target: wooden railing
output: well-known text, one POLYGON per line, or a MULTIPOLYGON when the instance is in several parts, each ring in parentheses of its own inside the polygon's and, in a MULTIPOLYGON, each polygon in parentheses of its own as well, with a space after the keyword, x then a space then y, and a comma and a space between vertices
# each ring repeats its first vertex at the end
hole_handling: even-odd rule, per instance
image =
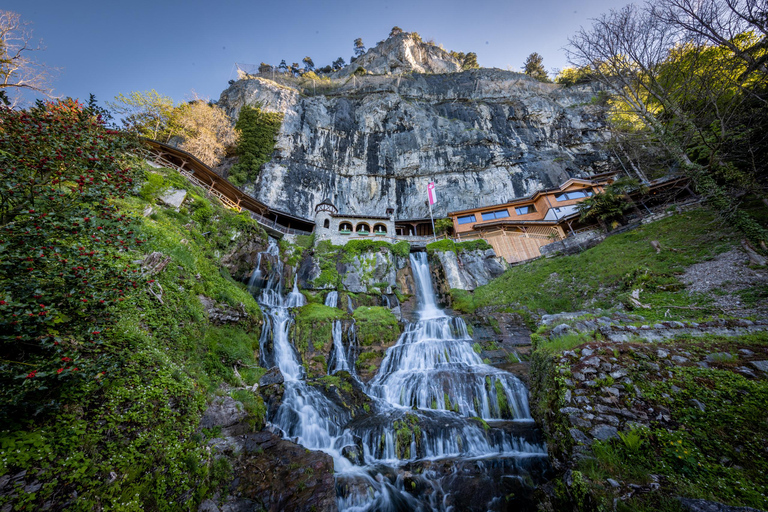
POLYGON ((256 199, 246 194, 222 177, 218 175, 206 165, 194 156, 182 150, 154 140, 144 139, 145 145, 155 164, 176 170, 192 184, 201 188, 210 197, 214 197, 226 207, 240 212, 244 209, 251 213, 251 217, 266 229, 289 235, 309 235, 311 232, 291 228, 278 223, 276 219, 270 219, 263 215, 270 211, 268 207, 256 199))

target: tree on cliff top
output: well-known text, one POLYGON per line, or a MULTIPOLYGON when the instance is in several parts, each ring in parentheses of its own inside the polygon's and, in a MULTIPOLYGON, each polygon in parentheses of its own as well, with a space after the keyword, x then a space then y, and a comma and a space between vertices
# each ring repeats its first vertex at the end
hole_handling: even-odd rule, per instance
POLYGON ((51 78, 49 70, 32 58, 30 55, 45 48, 33 42, 31 31, 27 28, 28 24, 21 21, 19 14, 9 11, 0 11, 0 97, 13 104, 17 103, 21 97, 17 94, 7 94, 12 91, 19 92, 23 90, 34 91, 50 98, 52 90, 49 84, 51 78))
POLYGON ((362 55, 366 52, 366 49, 363 42, 361 38, 354 39, 353 48, 356 57, 358 57, 362 55))
POLYGON ((308 72, 313 71, 315 66, 313 61, 310 56, 306 56, 302 61, 304 65, 305 72, 308 72))
POLYGON ((534 51, 527 57, 523 67, 524 73, 542 82, 551 82, 547 73, 543 65, 543 57, 534 51))
POLYGON ((403 33, 403 31, 400 27, 396 26, 394 26, 391 30, 389 37, 393 37, 403 33))

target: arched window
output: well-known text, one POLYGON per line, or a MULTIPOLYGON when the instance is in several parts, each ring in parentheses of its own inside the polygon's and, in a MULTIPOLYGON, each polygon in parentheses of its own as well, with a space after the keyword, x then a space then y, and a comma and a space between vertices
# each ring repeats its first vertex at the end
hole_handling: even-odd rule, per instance
POLYGON ((330 221, 329 219, 325 219, 324 222, 324 228, 329 228, 330 226, 330 221))
POLYGON ((387 233, 387 229, 385 225, 383 224, 376 224, 373 230, 375 235, 376 234, 385 234, 387 233))
POLYGON ((345 232, 349 233, 352 232, 353 228, 352 224, 349 222, 342 222, 339 227, 339 231, 341 232, 345 232))
POLYGON ((356 232, 359 233, 370 233, 370 226, 366 223, 362 222, 357 224, 356 228, 356 232))

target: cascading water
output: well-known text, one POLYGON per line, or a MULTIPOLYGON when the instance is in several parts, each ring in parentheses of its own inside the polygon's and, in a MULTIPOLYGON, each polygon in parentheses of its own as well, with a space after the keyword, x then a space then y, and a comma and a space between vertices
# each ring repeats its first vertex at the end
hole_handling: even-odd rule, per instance
MULTIPOLYGON (((278 366, 284 377, 284 394, 279 408, 270 420, 288 438, 310 449, 325 451, 334 458, 339 510, 357 512, 423 510, 454 512, 462 509, 456 505, 466 474, 479 474, 494 481, 509 479, 523 481, 529 469, 541 471, 546 462, 546 449, 536 434, 529 412, 525 388, 517 378, 508 373, 485 364, 474 351, 463 320, 449 316, 437 306, 425 253, 411 254, 411 264, 417 285, 419 302, 418 321, 408 325, 396 344, 388 350, 376 377, 367 387, 355 379, 355 384, 371 398, 373 406, 368 414, 354 418, 347 409, 338 405, 308 383, 298 352, 288 338, 292 320, 290 309, 304 305, 305 301, 294 279, 293 290, 283 298, 282 265, 276 257, 259 299, 265 314, 265 324, 261 340, 262 364, 278 366), (342 455, 348 448, 361 448, 364 455, 353 463, 342 455)), ((333 326, 333 348, 329 359, 328 374, 353 370, 354 364, 342 342, 342 322, 336 321, 333 326)), ((473 503, 485 510, 498 509, 497 496, 484 503, 473 503)), ((338 307, 338 292, 332 291, 327 295, 325 305, 338 307)), ((268 254, 277 248, 271 239, 268 254)))
MULTIPOLYGON (((333 348, 328 366, 328 374, 331 375, 339 371, 351 371, 346 352, 342 342, 342 324, 341 320, 335 320, 332 327, 333 348)), ((338 305, 338 291, 330 291, 326 297, 325 306, 336 308, 338 305)))

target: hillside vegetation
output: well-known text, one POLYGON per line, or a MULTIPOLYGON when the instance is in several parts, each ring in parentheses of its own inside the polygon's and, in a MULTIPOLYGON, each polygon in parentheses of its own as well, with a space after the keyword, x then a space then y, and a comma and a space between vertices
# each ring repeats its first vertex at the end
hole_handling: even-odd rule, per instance
MULTIPOLYGON (((708 209, 698 208, 651 223, 625 233, 609 237, 600 245, 575 255, 541 259, 511 268, 502 276, 485 286, 478 287, 473 294, 459 290, 452 290, 454 309, 472 313, 476 308, 513 304, 550 313, 619 306, 631 309, 637 307, 630 298, 633 290, 639 290, 639 301, 650 308, 639 308, 642 315, 649 319, 695 318, 730 313, 714 305, 712 295, 690 293, 681 279, 687 267, 716 257, 739 246, 740 236, 726 226, 708 209), (660 253, 650 244, 657 240, 661 248, 660 253)), ((738 292, 748 306, 768 298, 767 285, 758 281, 738 292)), ((762 209, 752 209, 757 214, 765 215, 762 209)))
MULTIPOLYGON (((226 459, 214 461, 198 426, 208 399, 235 387, 254 384, 262 372, 255 365, 262 314, 253 298, 217 265, 217 256, 226 252, 238 237, 266 237, 251 219, 224 209, 172 171, 151 169, 125 151, 133 144, 121 134, 105 129, 90 112, 74 102, 43 104, 25 113, 0 109, 0 150, 5 184, 17 182, 19 175, 36 176, 38 191, 54 190, 59 194, 43 197, 26 194, 15 212, 4 211, 0 249, 3 277, 0 286, 0 331, 2 335, 0 430, 0 508, 9 505, 15 510, 67 509, 72 510, 175 510, 192 508, 230 476, 226 459), (198 295, 206 296, 221 310, 237 312, 242 320, 233 325, 213 325, 198 295), (170 188, 187 189, 189 197, 179 211, 162 205, 157 198, 170 188), (19 252, 45 244, 46 252, 30 254, 33 270, 21 275, 15 267, 19 252), (126 176, 127 187, 113 188, 113 176, 126 176), (32 300, 37 311, 48 311, 46 315, 27 316, 32 300), (17 158, 20 141, 26 141, 25 159, 17 158), (44 243, 34 239, 35 230, 47 234, 44 243), (12 157, 17 175, 9 177, 12 157), (21 315, 32 320, 14 324, 21 315)), ((245 401, 257 427, 263 416, 263 404, 255 396, 245 401)))

